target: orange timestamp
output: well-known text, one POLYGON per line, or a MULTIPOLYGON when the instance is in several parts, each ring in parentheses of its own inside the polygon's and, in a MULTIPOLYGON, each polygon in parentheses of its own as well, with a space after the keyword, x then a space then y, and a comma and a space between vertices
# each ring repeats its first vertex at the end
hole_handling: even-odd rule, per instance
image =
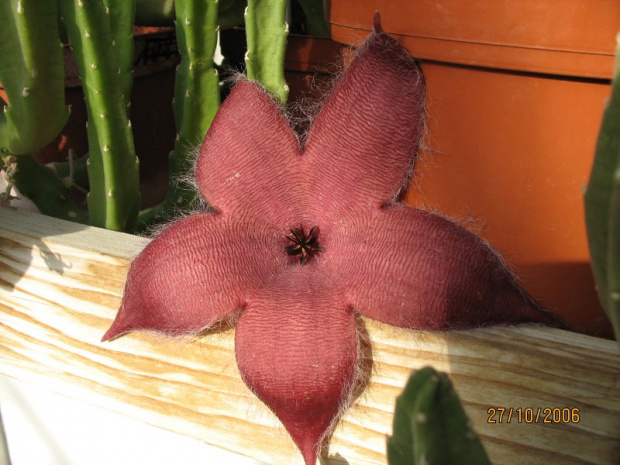
POLYGON ((489 407, 487 411, 488 416, 487 423, 495 424, 510 423, 523 423, 527 424, 538 423, 556 424, 565 423, 580 423, 580 408, 567 408, 537 407, 533 408, 529 407, 525 408, 505 407, 489 407))

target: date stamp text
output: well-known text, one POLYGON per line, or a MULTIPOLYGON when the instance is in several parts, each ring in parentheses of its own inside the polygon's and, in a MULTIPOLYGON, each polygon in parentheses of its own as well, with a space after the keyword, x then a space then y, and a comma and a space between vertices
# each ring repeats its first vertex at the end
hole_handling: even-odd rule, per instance
POLYGON ((555 408, 547 407, 543 408, 539 407, 532 408, 498 407, 489 407, 487 411, 488 417, 486 422, 491 424, 514 423, 523 423, 527 424, 540 423, 554 424, 565 423, 580 423, 580 408, 555 408))

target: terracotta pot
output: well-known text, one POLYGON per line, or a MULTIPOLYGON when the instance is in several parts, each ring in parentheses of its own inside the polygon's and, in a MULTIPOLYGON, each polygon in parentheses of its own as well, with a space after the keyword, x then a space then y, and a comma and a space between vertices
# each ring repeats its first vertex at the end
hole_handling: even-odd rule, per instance
POLYGON ((546 307, 565 319, 575 331, 611 337, 611 327, 598 302, 590 267, 584 219, 583 190, 588 179, 605 99, 609 94, 616 32, 620 29, 620 3, 615 0, 603 1, 568 0, 560 6, 547 0, 538 2, 430 0, 384 2, 363 0, 354 3, 332 0, 330 15, 333 39, 349 44, 359 43, 369 31, 375 9, 380 12, 383 29, 404 44, 413 56, 420 58, 428 89, 427 101, 429 138, 406 202, 433 209, 474 224, 481 229, 481 235, 501 252, 519 276, 524 287, 546 307))

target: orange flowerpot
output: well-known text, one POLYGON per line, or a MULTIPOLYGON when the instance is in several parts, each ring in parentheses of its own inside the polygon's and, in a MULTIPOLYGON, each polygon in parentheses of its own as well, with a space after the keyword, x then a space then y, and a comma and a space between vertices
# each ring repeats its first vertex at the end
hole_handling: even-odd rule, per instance
POLYGON ((611 327, 598 301, 591 271, 584 218, 583 189, 588 179, 605 100, 609 95, 616 33, 620 30, 620 3, 616 0, 569 0, 559 3, 543 0, 537 2, 436 0, 396 1, 361 0, 355 3, 331 0, 332 39, 349 44, 359 43, 370 29, 375 10, 380 11, 383 29, 404 44, 413 56, 420 58, 427 85, 428 145, 405 201, 411 204, 437 210, 459 220, 476 224, 482 236, 501 252, 519 276, 523 285, 541 304, 566 320, 575 331, 611 337, 611 327))

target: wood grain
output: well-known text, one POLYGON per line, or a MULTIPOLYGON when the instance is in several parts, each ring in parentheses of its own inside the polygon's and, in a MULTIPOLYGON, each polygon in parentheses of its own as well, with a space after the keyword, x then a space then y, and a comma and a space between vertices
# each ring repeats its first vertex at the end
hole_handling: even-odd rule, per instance
MULTIPOLYGON (((147 243, 146 239, 73 224, 21 211, 0 208, 0 373, 62 393, 229 450, 275 464, 301 463, 295 447, 277 420, 242 383, 234 359, 233 330, 194 338, 170 339, 154 334, 136 333, 109 343, 98 342, 117 312, 129 260, 147 243)), ((401 330, 364 319, 372 344, 373 372, 371 382, 339 424, 325 452, 330 464, 385 464, 385 438, 390 433, 393 404, 412 370, 428 365, 449 373, 474 425, 494 464, 620 464, 620 355, 615 342, 554 329, 531 326, 505 327, 449 333, 426 333, 401 330), (579 423, 519 423, 514 412, 511 423, 488 423, 489 407, 526 408, 579 408, 579 423)))

